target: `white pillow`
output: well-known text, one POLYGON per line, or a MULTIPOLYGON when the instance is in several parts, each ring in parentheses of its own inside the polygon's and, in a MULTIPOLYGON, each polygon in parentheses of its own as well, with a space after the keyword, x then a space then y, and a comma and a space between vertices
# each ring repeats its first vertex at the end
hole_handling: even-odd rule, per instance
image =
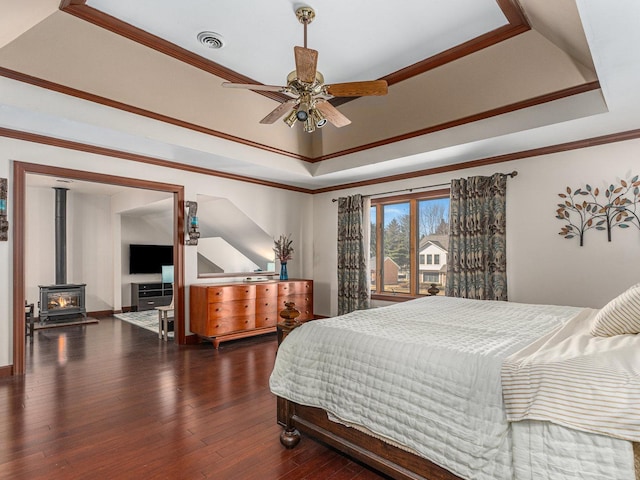
POLYGON ((612 300, 599 311, 594 319, 591 330, 591 334, 595 336, 602 336, 606 337, 624 334, 636 334, 640 333, 640 283, 633 286, 612 300))

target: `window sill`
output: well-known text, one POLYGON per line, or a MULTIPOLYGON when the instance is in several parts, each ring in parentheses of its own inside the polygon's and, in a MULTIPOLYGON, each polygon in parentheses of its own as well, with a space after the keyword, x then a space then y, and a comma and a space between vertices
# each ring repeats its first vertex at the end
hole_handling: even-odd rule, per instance
POLYGON ((396 294, 388 293, 386 294, 372 294, 371 297, 372 300, 376 300, 396 302, 403 302, 411 300, 421 297, 425 295, 413 296, 406 294, 396 294))

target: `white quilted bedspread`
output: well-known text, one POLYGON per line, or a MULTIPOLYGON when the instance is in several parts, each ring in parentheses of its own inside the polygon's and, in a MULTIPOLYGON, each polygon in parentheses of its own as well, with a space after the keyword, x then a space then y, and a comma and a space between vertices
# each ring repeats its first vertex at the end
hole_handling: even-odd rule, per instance
MULTIPOLYGON (((514 452, 511 432, 504 412, 500 374, 503 359, 566 322, 580 312, 581 308, 456 299, 445 297, 427 297, 393 306, 355 312, 340 317, 310 322, 293 331, 280 346, 270 384, 273 393, 301 404, 323 408, 342 421, 362 426, 380 436, 401 444, 466 479, 511 479, 529 475, 531 468, 514 466, 514 452)), ((568 466, 566 450, 560 449, 560 463, 563 470, 568 466)), ((530 442, 528 434, 519 437, 519 442, 530 442)), ((515 457, 524 456, 516 444, 515 457)))

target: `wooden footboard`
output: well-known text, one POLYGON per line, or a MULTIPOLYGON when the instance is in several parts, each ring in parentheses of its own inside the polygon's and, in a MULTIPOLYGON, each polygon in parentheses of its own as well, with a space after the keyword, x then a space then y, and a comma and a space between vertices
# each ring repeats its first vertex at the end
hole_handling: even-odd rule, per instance
POLYGON ((278 397, 278 423, 284 427, 281 437, 281 443, 288 448, 294 448, 300 439, 299 431, 307 434, 372 467, 398 480, 420 479, 439 480, 462 480, 447 470, 423 458, 396 447, 360 431, 329 420, 325 411, 318 408, 303 406, 278 397))
MULTIPOLYGON (((360 431, 329 420, 326 412, 322 409, 300 405, 280 397, 277 397, 277 419, 283 430, 280 436, 281 443, 287 448, 293 448, 300 442, 300 431, 317 439, 397 480, 463 480, 447 470, 425 459, 360 431)), ((301 325, 295 320, 299 314, 294 303, 288 303, 280 315, 285 320, 277 325, 279 345, 291 331, 301 325)))

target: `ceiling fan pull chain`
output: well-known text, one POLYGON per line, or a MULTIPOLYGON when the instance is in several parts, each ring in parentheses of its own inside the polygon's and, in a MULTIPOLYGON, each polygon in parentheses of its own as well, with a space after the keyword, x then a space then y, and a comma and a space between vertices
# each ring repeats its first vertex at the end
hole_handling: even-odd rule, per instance
POLYGON ((308 20, 305 18, 303 22, 304 28, 304 48, 307 48, 307 30, 308 20))

